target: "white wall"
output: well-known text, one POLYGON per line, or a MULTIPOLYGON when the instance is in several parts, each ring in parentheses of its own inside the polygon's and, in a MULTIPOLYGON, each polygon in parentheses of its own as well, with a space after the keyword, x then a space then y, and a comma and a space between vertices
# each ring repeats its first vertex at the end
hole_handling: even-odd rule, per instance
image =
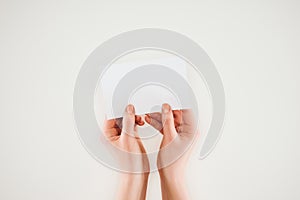
MULTIPOLYGON (((266 200, 299 199, 300 170, 300 129, 299 125, 300 113, 300 81, 299 77, 300 27, 300 3, 294 0, 264 1, 186 1, 179 3, 172 1, 150 1, 146 3, 135 1, 119 3, 95 1, 9 1, 0 0, 0 7, 0 132, 0 199, 10 200, 67 199, 111 199, 116 188, 117 173, 96 162, 81 146, 74 127, 72 108, 72 96, 74 84, 82 63, 94 48, 112 36, 129 30, 146 27, 166 28, 183 33, 197 42, 205 49, 216 65, 223 79, 227 100, 227 118, 222 137, 213 153, 203 161, 198 161, 195 154, 191 161, 188 175, 191 193, 194 199, 218 200, 223 199, 238 200, 257 199, 266 200)), ((152 174, 147 199, 160 199, 160 194, 157 174, 152 174)))

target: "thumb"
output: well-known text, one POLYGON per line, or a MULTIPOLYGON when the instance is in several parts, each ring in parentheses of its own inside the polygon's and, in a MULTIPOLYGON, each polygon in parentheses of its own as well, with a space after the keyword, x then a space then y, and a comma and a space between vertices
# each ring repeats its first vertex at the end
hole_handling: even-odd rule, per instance
POLYGON ((173 115, 173 113, 170 105, 165 103, 165 104, 162 105, 162 120, 164 136, 166 137, 170 137, 172 138, 176 137, 177 133, 175 127, 173 115))
POLYGON ((135 125, 135 109, 133 105, 129 104, 126 108, 123 114, 122 127, 122 133, 128 134, 132 136, 134 135, 135 125))

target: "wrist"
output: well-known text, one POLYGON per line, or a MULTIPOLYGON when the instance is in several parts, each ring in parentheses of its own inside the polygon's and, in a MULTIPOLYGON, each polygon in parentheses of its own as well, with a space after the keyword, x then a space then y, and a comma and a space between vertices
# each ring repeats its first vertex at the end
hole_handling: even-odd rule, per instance
POLYGON ((138 174, 122 173, 120 175, 120 179, 119 190, 116 197, 117 200, 129 200, 127 199, 134 200, 144 200, 146 196, 147 186, 149 173, 138 174))
POLYGON ((121 177, 122 182, 130 184, 135 183, 139 183, 148 181, 149 173, 131 174, 133 173, 123 173, 122 172, 121 177))
POLYGON ((163 172, 161 173, 160 174, 161 187, 162 193, 162 199, 170 199, 174 200, 185 199, 190 199, 189 196, 189 192, 188 192, 186 180, 184 175, 182 175, 171 173, 168 172, 168 173, 163 172))
POLYGON ((163 181, 167 182, 171 182, 176 183, 176 182, 180 183, 185 182, 185 174, 182 172, 177 172, 171 171, 173 172, 161 170, 159 171, 160 179, 163 181))

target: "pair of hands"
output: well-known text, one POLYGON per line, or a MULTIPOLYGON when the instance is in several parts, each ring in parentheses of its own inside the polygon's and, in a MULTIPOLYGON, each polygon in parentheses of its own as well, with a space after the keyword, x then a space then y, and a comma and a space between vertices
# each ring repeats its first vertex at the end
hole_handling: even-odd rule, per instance
POLYGON ((193 115, 191 110, 172 110, 169 104, 163 104, 161 112, 146 114, 144 117, 135 115, 135 110, 133 105, 128 105, 124 111, 123 118, 107 120, 105 121, 103 130, 106 137, 110 143, 123 151, 131 153, 143 155, 133 160, 123 156, 119 156, 120 164, 125 163, 132 163, 134 167, 140 169, 143 173, 138 174, 128 173, 121 173, 121 183, 117 195, 117 199, 128 199, 133 200, 146 198, 147 185, 149 173, 149 163, 145 149, 141 140, 138 134, 137 126, 142 126, 147 123, 157 130, 163 135, 157 160, 157 166, 159 170, 160 178, 161 182, 162 198, 164 200, 188 199, 188 195, 184 178, 186 165, 192 148, 188 148, 193 142, 197 134, 193 115))

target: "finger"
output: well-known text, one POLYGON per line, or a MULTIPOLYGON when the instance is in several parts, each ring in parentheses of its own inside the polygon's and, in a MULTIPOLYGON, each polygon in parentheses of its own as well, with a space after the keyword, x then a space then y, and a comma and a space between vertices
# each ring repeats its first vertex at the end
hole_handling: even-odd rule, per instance
POLYGON ((177 133, 175 127, 173 115, 173 113, 170 105, 165 103, 165 104, 162 105, 162 117, 163 131, 165 136, 168 136, 175 137, 177 133))
POLYGON ((138 115, 136 115, 135 118, 135 123, 140 126, 143 126, 145 123, 142 117, 138 115))
POLYGON ((134 134, 135 122, 135 110, 133 105, 129 104, 126 108, 123 114, 122 127, 122 132, 126 133, 131 135, 134 134))
POLYGON ((108 120, 104 120, 104 124, 103 125, 104 129, 108 129, 113 128, 115 127, 116 121, 115 119, 110 119, 108 120))
POLYGON ((194 136, 193 135, 198 133, 196 124, 195 117, 191 109, 186 109, 182 110, 182 117, 183 121, 182 125, 178 131, 184 134, 190 135, 194 136))
POLYGON ((117 128, 116 121, 118 120, 114 119, 109 119, 111 120, 106 120, 104 121, 103 130, 104 135, 108 138, 109 138, 120 135, 121 131, 121 130, 118 126, 117 128))
POLYGON ((153 118, 151 118, 147 113, 145 116, 145 121, 154 128, 162 133, 162 127, 163 129, 162 123, 153 118))
POLYGON ((194 126, 195 122, 194 121, 194 115, 191 109, 183 109, 182 112, 182 117, 183 123, 187 124, 188 125, 194 126))
POLYGON ((121 116, 120 118, 116 118, 115 120, 116 124, 115 122, 115 128, 119 128, 122 129, 122 122, 123 120, 121 116))
POLYGON ((159 112, 155 112, 153 113, 148 113, 147 115, 152 118, 156 120, 161 122, 162 120, 162 114, 159 112))
MULTIPOLYGON (((123 121, 123 117, 119 117, 121 118, 110 119, 113 121, 113 124, 110 126, 114 128, 118 128, 122 129, 123 125, 122 126, 123 121)), ((144 125, 144 121, 142 120, 141 116, 135 116, 135 123, 139 125, 144 125)))
POLYGON ((175 127, 179 126, 183 123, 182 116, 182 111, 180 110, 173 110, 173 115, 175 127))

